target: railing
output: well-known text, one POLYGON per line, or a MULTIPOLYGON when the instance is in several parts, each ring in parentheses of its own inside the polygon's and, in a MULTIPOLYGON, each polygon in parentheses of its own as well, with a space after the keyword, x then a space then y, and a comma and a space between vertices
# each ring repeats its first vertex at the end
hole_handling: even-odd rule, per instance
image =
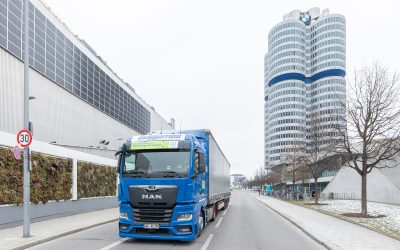
POLYGON ((356 200, 355 193, 336 193, 330 192, 327 194, 325 193, 321 194, 321 198, 323 199, 336 200, 356 200))

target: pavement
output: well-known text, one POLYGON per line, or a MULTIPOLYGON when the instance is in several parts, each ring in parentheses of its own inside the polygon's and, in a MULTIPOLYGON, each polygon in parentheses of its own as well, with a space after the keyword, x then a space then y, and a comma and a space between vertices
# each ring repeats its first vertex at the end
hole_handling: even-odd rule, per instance
POLYGON ((256 200, 247 191, 235 191, 232 194, 232 198, 229 206, 227 210, 219 212, 215 222, 208 223, 201 236, 192 242, 163 241, 124 239, 118 237, 118 222, 112 222, 63 237, 32 247, 31 250, 46 250, 55 249, 60 250, 79 249, 92 250, 127 249, 144 250, 173 249, 181 249, 222 250, 227 249, 232 250, 275 249, 312 249, 326 249, 305 234, 298 228, 275 212, 256 200))
POLYGON ((22 249, 70 234, 101 225, 112 221, 116 221, 119 215, 119 211, 117 207, 116 208, 108 209, 85 213, 68 216, 32 223, 30 229, 31 237, 27 238, 22 238, 23 227, 21 226, 13 227, 0 230, 0 249, 22 249))
POLYGON ((389 237, 379 233, 357 225, 331 216, 320 213, 316 211, 299 206, 277 199, 271 197, 259 196, 256 194, 252 194, 253 197, 275 211, 280 214, 306 233, 308 235, 325 246, 330 249, 396 249, 400 249, 400 241, 389 237))

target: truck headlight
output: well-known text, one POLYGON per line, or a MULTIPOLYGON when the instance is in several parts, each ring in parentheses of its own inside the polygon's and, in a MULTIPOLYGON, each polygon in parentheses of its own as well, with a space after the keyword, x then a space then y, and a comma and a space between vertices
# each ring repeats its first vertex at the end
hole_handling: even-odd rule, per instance
POLYGON ((181 214, 179 215, 177 220, 180 221, 187 220, 191 220, 192 218, 192 214, 181 214))
POLYGON ((121 212, 120 213, 120 218, 127 219, 129 219, 129 217, 127 213, 121 212))

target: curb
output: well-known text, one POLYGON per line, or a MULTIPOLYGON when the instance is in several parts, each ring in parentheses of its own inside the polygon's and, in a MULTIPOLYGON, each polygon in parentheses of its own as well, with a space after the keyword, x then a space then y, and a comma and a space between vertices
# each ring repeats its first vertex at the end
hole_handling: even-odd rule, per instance
POLYGON ((14 248, 11 249, 13 250, 19 250, 29 248, 46 242, 62 237, 72 234, 88 229, 92 228, 105 224, 116 221, 119 219, 117 218, 113 219, 112 219, 101 222, 87 226, 86 226, 61 233, 54 235, 41 239, 31 242, 25 244, 14 248))
POLYGON ((256 197, 252 197, 282 217, 298 228, 309 237, 316 242, 321 245, 325 247, 326 249, 331 250, 339 248, 340 247, 332 247, 331 244, 329 244, 319 239, 314 235, 305 229, 293 220, 288 217, 277 210, 268 205, 256 197))

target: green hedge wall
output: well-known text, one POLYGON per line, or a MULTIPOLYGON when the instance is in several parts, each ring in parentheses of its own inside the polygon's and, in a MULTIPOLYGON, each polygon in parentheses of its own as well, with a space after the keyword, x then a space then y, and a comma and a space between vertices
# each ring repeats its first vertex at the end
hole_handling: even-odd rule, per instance
POLYGON ((78 162, 78 198, 83 198, 105 196, 116 196, 116 189, 117 173, 115 167, 108 167, 85 162, 78 162))
MULTIPOLYGON (((40 203, 38 202, 46 203, 50 200, 68 200, 72 198, 71 192, 72 182, 72 160, 50 156, 44 154, 33 152, 31 162, 32 162, 31 181, 31 202, 35 204, 40 203)), ((10 148, 4 148, 0 147, 0 205, 5 204, 21 204, 23 199, 23 160, 16 160, 13 156, 10 148)))

